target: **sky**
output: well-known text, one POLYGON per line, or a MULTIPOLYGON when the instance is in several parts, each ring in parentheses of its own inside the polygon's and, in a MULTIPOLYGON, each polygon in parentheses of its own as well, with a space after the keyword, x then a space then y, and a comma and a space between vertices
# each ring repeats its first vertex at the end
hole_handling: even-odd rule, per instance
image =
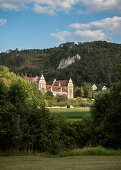
POLYGON ((19 50, 26 49, 38 49, 49 48, 54 47, 66 42, 76 42, 74 43, 83 42, 88 42, 101 40, 116 43, 121 43, 121 0, 0 0, 0 52, 4 52, 8 50, 18 48, 19 50))

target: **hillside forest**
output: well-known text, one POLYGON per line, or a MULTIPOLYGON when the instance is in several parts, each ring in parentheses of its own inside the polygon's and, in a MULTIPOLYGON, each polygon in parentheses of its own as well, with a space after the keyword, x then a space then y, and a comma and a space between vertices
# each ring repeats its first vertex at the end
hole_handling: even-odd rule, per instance
POLYGON ((110 87, 112 83, 117 81, 118 75, 118 71, 117 66, 121 64, 121 45, 119 44, 112 43, 103 41, 93 41, 95 42, 90 42, 80 43, 80 42, 76 44, 72 42, 68 42, 63 44, 61 44, 57 47, 50 48, 46 49, 24 49, 20 50, 16 49, 14 50, 10 49, 6 52, 4 52, 0 53, 0 65, 3 65, 8 67, 10 71, 14 72, 14 73, 22 75, 23 74, 29 76, 39 76, 43 73, 46 80, 48 84, 51 84, 54 79, 54 78, 59 79, 68 79, 71 77, 76 87, 77 86, 81 86, 83 82, 87 82, 92 84, 96 83, 99 87, 103 85, 106 85, 106 87, 110 87), (71 58, 77 55, 79 55, 80 59, 76 59, 74 60, 76 61, 64 68, 59 68, 59 65, 62 60, 65 59, 71 58))

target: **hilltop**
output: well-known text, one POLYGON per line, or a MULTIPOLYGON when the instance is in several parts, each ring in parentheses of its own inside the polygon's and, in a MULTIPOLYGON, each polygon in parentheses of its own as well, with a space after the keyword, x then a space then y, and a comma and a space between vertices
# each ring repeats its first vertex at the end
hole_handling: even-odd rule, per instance
POLYGON ((93 41, 95 42, 90 42, 74 44, 73 42, 69 42, 62 44, 61 44, 57 47, 50 48, 46 49, 35 49, 21 50, 19 51, 18 49, 0 53, 0 65, 3 65, 9 67, 10 71, 21 74, 21 73, 26 74, 29 76, 36 76, 36 75, 40 76, 42 71, 47 81, 48 82, 52 82, 54 78, 59 79, 67 79, 72 78, 75 84, 79 86, 83 82, 97 83, 98 84, 103 83, 109 85, 111 84, 109 83, 115 82, 117 78, 117 67, 121 62, 121 45, 119 44, 111 43, 103 41, 93 41))

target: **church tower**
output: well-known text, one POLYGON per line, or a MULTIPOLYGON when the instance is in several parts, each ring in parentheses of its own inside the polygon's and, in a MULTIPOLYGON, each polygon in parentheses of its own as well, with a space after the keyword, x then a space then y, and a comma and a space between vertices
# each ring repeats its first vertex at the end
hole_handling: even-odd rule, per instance
POLYGON ((42 75, 39 81, 39 90, 41 90, 44 94, 46 91, 46 82, 44 76, 42 75))
POLYGON ((68 84, 68 91, 67 96, 69 99, 73 98, 73 83, 71 77, 68 84))

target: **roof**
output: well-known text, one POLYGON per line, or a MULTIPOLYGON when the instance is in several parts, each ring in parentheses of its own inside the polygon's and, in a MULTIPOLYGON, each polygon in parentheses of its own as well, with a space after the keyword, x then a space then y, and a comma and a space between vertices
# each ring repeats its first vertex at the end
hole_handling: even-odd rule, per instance
POLYGON ((52 88, 52 91, 61 91, 62 88, 62 92, 67 92, 67 88, 62 86, 58 86, 46 85, 46 87, 47 91, 51 91, 52 88))
POLYGON ((59 86, 59 82, 60 84, 60 86, 64 86, 64 87, 68 86, 69 81, 67 80, 56 80, 53 85, 54 86, 59 86))

